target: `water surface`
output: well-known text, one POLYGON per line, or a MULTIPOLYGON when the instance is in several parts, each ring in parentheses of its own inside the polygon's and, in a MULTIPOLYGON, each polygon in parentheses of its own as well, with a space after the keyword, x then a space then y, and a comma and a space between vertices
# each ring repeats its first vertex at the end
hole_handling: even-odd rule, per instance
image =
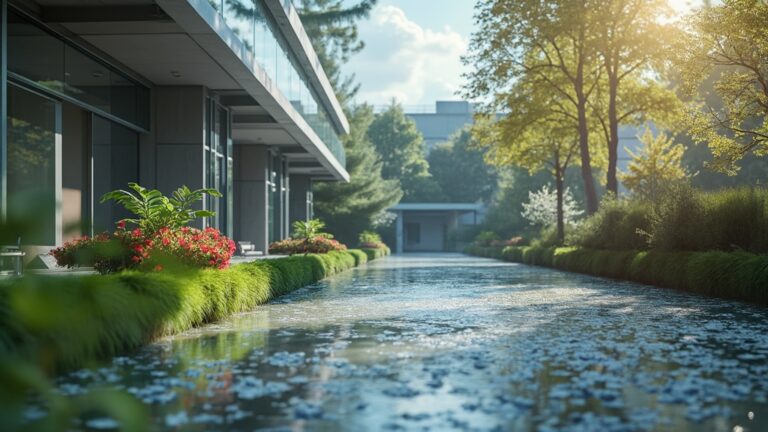
MULTIPOLYGON (((61 378, 58 387, 64 394, 77 394, 88 388, 105 384, 126 389, 149 405, 155 424, 161 429, 198 431, 307 430, 332 431, 395 430, 613 430, 768 431, 768 311, 763 308, 634 284, 458 255, 414 255, 386 258, 297 291, 249 313, 156 343, 131 356, 117 358, 102 368, 78 371, 61 378)), ((109 428, 109 419, 97 418, 84 423, 85 428, 109 428)))

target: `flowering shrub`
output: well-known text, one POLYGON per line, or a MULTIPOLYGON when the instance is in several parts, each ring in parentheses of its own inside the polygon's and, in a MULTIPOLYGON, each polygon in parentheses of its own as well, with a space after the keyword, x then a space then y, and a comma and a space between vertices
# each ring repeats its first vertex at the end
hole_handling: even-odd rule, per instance
POLYGON ((290 238, 272 243, 269 247, 269 253, 274 254, 286 254, 288 255, 314 253, 327 253, 333 251, 340 251, 348 249, 345 245, 333 239, 322 236, 316 236, 308 239, 302 239, 290 238))
POLYGON ((359 236, 359 247, 365 249, 383 249, 387 246, 383 243, 379 234, 375 232, 371 231, 363 231, 359 236))
POLYGON ((124 223, 118 223, 118 229, 113 233, 103 233, 93 237, 85 237, 68 242, 62 246, 51 251, 59 266, 69 267, 90 266, 103 274, 129 269, 151 270, 158 271, 163 269, 164 264, 170 263, 199 268, 226 268, 235 250, 234 242, 213 228, 200 229, 185 227, 173 230, 165 227, 151 233, 146 233, 140 229, 126 230, 124 223))
MULTIPOLYGON (((529 198, 528 202, 522 204, 523 208, 522 216, 529 221, 530 225, 539 225, 543 227, 554 226, 557 222, 557 194, 555 190, 550 190, 549 186, 545 185, 538 191, 529 191, 529 198)), ((571 225, 575 224, 579 216, 583 215, 583 211, 578 208, 578 204, 571 194, 570 190, 566 188, 563 194, 563 220, 566 225, 571 225)))

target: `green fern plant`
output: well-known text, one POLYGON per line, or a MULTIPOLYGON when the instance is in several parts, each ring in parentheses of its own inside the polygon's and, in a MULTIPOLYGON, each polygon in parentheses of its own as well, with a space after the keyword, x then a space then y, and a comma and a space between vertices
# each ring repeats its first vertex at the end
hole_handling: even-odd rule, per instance
POLYGON ((187 225, 194 220, 198 218, 215 216, 215 212, 207 210, 196 210, 192 208, 195 203, 203 199, 205 195, 219 197, 223 196, 216 189, 204 189, 190 190, 187 186, 183 186, 172 193, 170 197, 165 196, 158 190, 145 188, 136 183, 128 183, 129 190, 118 189, 107 193, 102 196, 100 202, 114 201, 120 204, 137 217, 135 218, 125 218, 121 222, 133 224, 147 233, 152 233, 164 227, 177 229, 187 225))
POLYGON ((322 237, 328 239, 332 239, 333 235, 322 231, 325 227, 325 223, 318 219, 313 219, 308 221, 294 221, 293 226, 294 233, 293 235, 295 239, 300 239, 309 240, 318 237, 322 237))

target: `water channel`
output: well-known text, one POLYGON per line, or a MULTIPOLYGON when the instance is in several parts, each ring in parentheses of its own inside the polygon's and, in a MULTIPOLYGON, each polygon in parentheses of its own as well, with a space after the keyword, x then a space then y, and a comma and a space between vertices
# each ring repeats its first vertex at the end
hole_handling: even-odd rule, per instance
MULTIPOLYGON (((642 430, 768 431, 768 309, 635 284, 459 255, 407 255, 386 258, 302 289, 248 313, 153 344, 130 356, 118 357, 99 368, 76 371, 60 378, 57 387, 63 394, 77 394, 96 386, 122 387, 148 405, 157 429, 201 431, 302 430, 335 431, 398 430, 575 430, 627 431, 642 430)), ((109 428, 109 419, 96 418, 83 423, 86 429, 109 428)))

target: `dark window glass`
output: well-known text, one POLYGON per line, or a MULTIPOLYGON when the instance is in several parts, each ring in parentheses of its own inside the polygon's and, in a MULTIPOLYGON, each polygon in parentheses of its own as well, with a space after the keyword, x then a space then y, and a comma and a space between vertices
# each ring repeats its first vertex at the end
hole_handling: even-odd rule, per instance
POLYGON ((406 223, 406 244, 413 245, 420 243, 420 223, 406 223))
POLYGON ((126 189, 128 182, 138 182, 138 151, 139 139, 138 134, 129 129, 94 114, 93 118, 92 157, 93 169, 94 233, 113 230, 117 221, 131 216, 124 208, 111 202, 99 203, 101 196, 114 189, 126 189))
POLYGON ((56 203, 56 154, 58 127, 57 128, 58 107, 56 102, 13 85, 8 85, 8 158, 7 163, 8 213, 11 218, 29 217, 29 210, 33 208, 38 219, 34 222, 38 228, 26 238, 21 239, 23 243, 29 245, 56 245, 57 222, 56 203))
POLYGON ((84 104, 146 129, 149 127, 149 90, 101 61, 39 27, 39 26, 11 10, 8 14, 8 64, 9 71, 24 77, 52 91, 63 94, 84 104))
POLYGON ((108 113, 111 113, 111 73, 108 68, 71 46, 67 46, 65 52, 65 88, 64 93, 69 96, 108 113))
POLYGON ((8 12, 8 70, 56 91, 64 91, 64 53, 65 45, 63 41, 44 31, 15 13, 8 12))

